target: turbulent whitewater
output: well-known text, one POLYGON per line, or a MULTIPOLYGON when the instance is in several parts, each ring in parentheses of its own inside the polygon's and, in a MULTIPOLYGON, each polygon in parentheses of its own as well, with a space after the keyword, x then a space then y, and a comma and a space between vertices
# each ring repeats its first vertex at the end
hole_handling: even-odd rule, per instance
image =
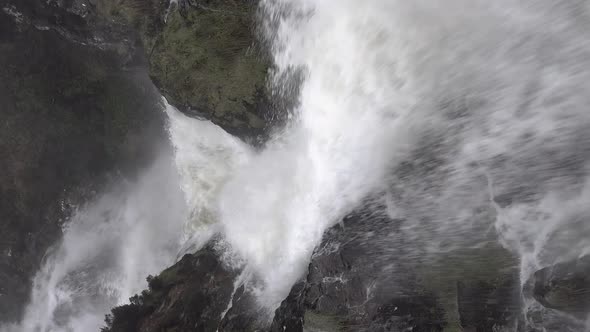
POLYGON ((62 241, 48 253, 42 268, 35 276, 31 300, 20 325, 0 327, 1 331, 17 332, 24 331, 98 331, 104 324, 104 318, 113 306, 128 302, 128 298, 146 288, 145 278, 150 274, 155 275, 174 262, 184 252, 198 250, 217 230, 210 207, 223 180, 248 154, 249 148, 210 122, 188 118, 166 103, 170 136, 174 154, 167 150, 161 151, 160 156, 136 181, 112 185, 110 190, 85 206, 78 207, 67 224, 62 241))
MULTIPOLYGON (((41 327, 41 331, 68 330, 79 331, 97 327, 110 306, 121 303, 144 286, 142 279, 173 263, 179 252, 194 250, 216 232, 222 234, 231 252, 252 272, 252 287, 262 307, 273 310, 305 272, 311 256, 326 230, 369 201, 385 206, 392 223, 403 221, 392 235, 371 243, 389 258, 403 251, 408 258, 431 257, 464 248, 475 248, 488 241, 498 242, 519 257, 522 285, 538 269, 590 253, 590 193, 588 167, 590 152, 590 15, 588 1, 559 1, 403 0, 263 0, 261 23, 271 44, 276 67, 269 79, 280 95, 289 85, 285 81, 303 79, 296 92, 298 104, 291 112, 289 122, 259 151, 255 151, 210 123, 188 118, 169 107, 170 133, 176 164, 166 155, 138 180, 81 208, 71 220, 62 244, 51 253, 38 276, 23 327, 41 327)), ((524 316, 543 310, 525 298, 524 316)))

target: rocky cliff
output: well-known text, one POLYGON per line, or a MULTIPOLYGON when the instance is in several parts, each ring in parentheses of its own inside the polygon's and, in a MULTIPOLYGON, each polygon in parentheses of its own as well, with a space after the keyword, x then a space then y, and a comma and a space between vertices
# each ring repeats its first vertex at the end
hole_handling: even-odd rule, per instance
POLYGON ((254 1, 180 1, 173 4, 166 0, 1 0, 0 8, 0 102, 3 106, 0 115, 0 150, 3 173, 0 177, 0 233, 0 321, 17 320, 28 297, 32 275, 37 269, 47 248, 57 240, 72 207, 84 202, 117 178, 134 176, 142 164, 146 166, 165 140, 160 91, 174 106, 191 115, 210 119, 227 130, 254 144, 260 143, 267 134, 265 80, 267 67, 254 43, 252 18, 256 10, 254 1))
MULTIPOLYGON (((163 139, 160 93, 185 114, 208 119, 252 145, 262 144, 274 126, 278 107, 272 104, 266 81, 269 63, 256 38, 254 20, 257 13, 256 1, 238 0, 79 0, 0 0, 0 115, 0 160, 2 172, 0 179, 0 321, 17 319, 29 292, 31 278, 48 247, 58 239, 71 207, 88 199, 106 183, 124 176, 132 176, 152 158, 155 148, 163 139)), ((129 304, 114 308, 106 320, 104 331, 449 331, 494 331, 518 326, 520 311, 520 284, 515 257, 496 245, 483 245, 476 249, 445 254, 432 261, 420 261, 402 251, 382 252, 375 245, 400 228, 404 221, 388 219, 383 212, 362 210, 347 216, 340 225, 332 226, 314 252, 307 271, 274 313, 261 312, 242 281, 242 270, 223 261, 223 239, 215 238, 195 253, 189 254, 157 276, 148 278, 149 289, 131 298, 129 304)), ((529 290, 543 306, 576 316, 589 305, 581 295, 588 291, 587 264, 584 260, 561 264, 557 270, 573 273, 557 273, 548 268, 536 273, 529 290)))
POLYGON ((483 253, 472 252, 464 253, 460 262, 428 265, 430 273, 425 273, 419 269, 420 262, 413 262, 396 253, 391 256, 374 250, 373 241, 378 242, 396 224, 384 217, 377 217, 371 213, 355 213, 328 231, 312 256, 306 275, 295 285, 277 310, 269 315, 256 310, 255 299, 245 289, 239 271, 223 262, 223 246, 215 245, 221 239, 216 239, 194 254, 186 255, 179 262, 156 277, 148 278, 150 289, 131 299, 131 304, 115 308, 107 318, 107 326, 104 331, 347 331, 492 331, 516 326, 519 315, 519 289, 518 274, 507 254, 498 248, 490 248, 483 253), (480 260, 492 251, 507 258, 503 263, 480 260), (383 235, 373 234, 369 240, 364 235, 376 226, 383 227, 383 235), (477 260, 483 264, 470 273, 466 270, 477 260))
POLYGON ((256 38, 254 19, 257 11, 257 1, 247 0, 209 0, 205 1, 183 0, 173 2, 158 0, 99 0, 97 7, 99 15, 108 19, 134 28, 144 49, 150 77, 159 90, 172 105, 189 115, 209 119, 229 132, 253 144, 261 143, 268 133, 271 118, 267 87, 265 82, 269 65, 260 45, 261 41, 256 38))
POLYGON ((17 319, 28 296, 32 275, 37 269, 47 248, 59 238, 63 224, 73 206, 83 202, 111 180, 121 176, 133 176, 140 165, 148 163, 163 136, 160 98, 150 82, 144 68, 140 66, 142 54, 125 26, 106 24, 89 12, 83 2, 20 1, 0 1, 0 122, 0 169, 0 234, 0 321, 17 319))

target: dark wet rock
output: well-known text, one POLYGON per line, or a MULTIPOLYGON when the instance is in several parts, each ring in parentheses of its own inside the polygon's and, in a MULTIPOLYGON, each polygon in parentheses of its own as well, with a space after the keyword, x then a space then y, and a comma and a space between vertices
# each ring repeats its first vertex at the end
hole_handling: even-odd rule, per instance
MULTIPOLYGON (((260 144, 269 134, 272 120, 276 116, 268 96, 266 78, 270 63, 260 46, 261 42, 255 29, 258 9, 258 0, 180 0, 173 3, 169 0, 101 0, 94 6, 89 5, 82 8, 92 7, 96 15, 86 14, 84 21, 94 27, 91 32, 121 29, 133 30, 120 40, 128 41, 125 47, 135 50, 140 49, 151 79, 170 103, 181 111, 191 116, 210 120, 231 133, 253 144, 260 144)), ((91 40, 102 40, 107 38, 102 36, 91 40)))
POLYGON ((533 297, 540 303, 547 308, 557 310, 572 315, 578 319, 585 320, 590 310, 590 256, 584 256, 584 257, 574 260, 557 264, 556 265, 544 268, 534 273, 533 280, 534 284, 533 289, 533 297))
POLYGON ((329 230, 313 256, 306 279, 294 287, 289 296, 277 310, 273 324, 273 331, 299 331, 303 329, 313 331, 442 331, 446 325, 443 309, 435 295, 421 286, 410 271, 405 271, 399 266, 393 271, 381 264, 377 258, 364 229, 373 223, 386 222, 384 217, 353 216, 346 219, 343 224, 336 226, 329 230))
POLYGON ((520 286, 517 272, 505 280, 483 280, 462 282, 458 282, 457 287, 457 295, 458 309, 461 326, 465 331, 472 331, 476 332, 493 331, 505 328, 515 331, 518 324, 520 305, 520 286))
MULTIPOLYGON (((17 317, 28 292, 28 281, 48 246, 59 236, 64 218, 68 215, 68 198, 75 189, 92 193, 109 173, 132 174, 138 161, 149 159, 149 137, 159 135, 157 130, 146 129, 159 118, 148 113, 160 106, 143 69, 172 104, 187 114, 208 119, 243 139, 255 143, 265 138, 272 123, 265 79, 269 67, 257 45, 254 27, 256 0, 180 0, 171 9, 169 0, 0 0, 0 102, 5 106, 1 116, 0 161, 4 174, 0 176, 0 230, 3 235, 0 252, 0 320, 17 317)), ((519 283, 512 268, 514 259, 500 248, 483 246, 480 251, 452 252, 432 260, 421 259, 420 252, 409 252, 410 240, 397 235, 405 220, 393 220, 378 213, 356 213, 328 231, 312 257, 307 275, 295 286, 277 310, 270 325, 244 285, 237 284, 241 272, 224 265, 213 242, 148 281, 150 289, 132 298, 130 304, 114 308, 105 331, 252 331, 256 330, 289 331, 315 330, 332 331, 489 331, 511 325, 514 320, 514 288, 519 283)), ((417 169, 416 182, 420 185, 443 186, 426 175, 446 162, 435 158, 416 158, 398 171, 406 179, 417 169)), ((541 298, 556 308, 561 305, 543 291, 541 298)), ((438 146, 428 141, 420 155, 427 155, 438 146)), ((82 193, 79 200, 92 195, 82 193)))
POLYGON ((122 66, 134 66, 141 65, 148 69, 150 78, 172 105, 190 116, 208 119, 219 125, 227 131, 253 144, 260 144, 267 138, 275 119, 279 118, 270 102, 266 78, 270 62, 260 46, 261 42, 255 29, 259 1, 249 0, 180 0, 173 3, 169 0, 52 0, 46 1, 24 0, 3 0, 3 11, 12 17, 19 30, 34 29, 54 32, 72 43, 117 53, 122 66))
POLYGON ((273 324, 273 331, 299 331, 303 329, 313 331, 490 331, 516 326, 520 311, 520 291, 518 275, 514 260, 501 248, 491 247, 466 253, 447 253, 435 260, 419 261, 409 253, 404 253, 402 249, 410 247, 391 234, 404 222, 390 219, 377 213, 360 214, 348 216, 341 225, 337 225, 327 232, 322 243, 314 253, 306 279, 294 286, 288 297, 277 310, 273 324), (399 248, 388 244, 382 248, 383 241, 401 241, 399 248))
POLYGON ((130 304, 114 308, 111 315, 107 319, 108 326, 102 331, 122 332, 135 331, 160 331, 164 330, 185 331, 215 331, 229 303, 233 290, 234 280, 239 273, 225 266, 219 259, 214 243, 210 243, 195 254, 187 254, 180 261, 157 276, 148 278, 149 290, 133 297, 130 304))
POLYGON ((143 52, 139 38, 131 26, 124 20, 116 20, 105 14, 102 9, 108 1, 80 0, 50 0, 46 1, 24 0, 2 0, 0 4, 4 13, 12 17, 18 31, 22 31, 34 29, 40 31, 51 31, 77 47, 84 46, 93 47, 103 51, 111 52, 117 54, 117 60, 122 65, 136 64, 139 59, 143 57, 143 52))
POLYGON ((71 212, 72 207, 85 201, 109 182, 124 177, 133 177, 140 166, 149 164, 157 148, 157 143, 164 138, 161 101, 146 73, 139 68, 125 67, 127 54, 122 54, 108 47, 103 48, 81 42, 90 39, 89 28, 76 10, 72 12, 53 1, 0 1, 0 131, 0 244, 0 321, 17 320, 28 297, 32 278, 46 251, 61 235, 63 224, 71 212))
POLYGON ((156 142, 163 136, 159 94, 152 85, 153 80, 173 105, 190 115, 207 118, 248 142, 259 143, 268 131, 265 78, 267 67, 257 47, 253 28, 257 2, 242 0, 181 1, 170 9, 170 0, 0 0, 0 101, 2 105, 0 139, 0 230, 0 321, 17 319, 28 296, 31 279, 48 247, 60 237, 63 224, 74 205, 85 202, 110 181, 135 174, 139 165, 149 165, 156 142))
POLYGON ((306 282, 302 280, 296 283, 292 288, 289 294, 276 311, 271 327, 271 331, 276 332, 282 332, 280 331, 291 332, 302 331, 304 326, 305 306, 305 298, 306 282))
POLYGON ((238 281, 241 273, 240 269, 233 268, 223 262, 217 246, 217 240, 213 240, 194 254, 187 254, 180 261, 157 276, 148 278, 149 289, 131 298, 129 304, 114 308, 106 320, 107 325, 102 332, 163 331, 254 331, 262 328, 266 323, 253 298, 238 281))
MULTIPOLYGON (((181 276, 177 278, 157 277, 150 281, 150 289, 138 298, 132 299, 132 312, 128 315, 129 306, 117 307, 108 321, 114 327, 104 331, 124 331, 113 328, 129 321, 126 316, 138 317, 136 326, 125 331, 156 331, 165 327, 189 332, 191 324, 200 324, 204 331, 408 331, 493 331, 516 327, 520 305, 518 273, 512 268, 504 270, 511 262, 499 263, 493 260, 475 262, 468 260, 478 258, 483 253, 448 256, 439 262, 415 262, 413 257, 405 259, 399 251, 387 252, 377 244, 391 236, 389 232, 399 227, 401 221, 392 220, 378 213, 358 213, 345 218, 342 224, 334 226, 326 233, 322 242, 315 251, 305 277, 293 286, 288 296, 275 311, 273 320, 269 323, 267 314, 257 306, 256 300, 241 279, 240 270, 232 269, 221 263, 221 255, 211 243, 193 255, 188 255, 161 275, 181 276), (154 288, 154 280, 168 279, 161 288, 154 288), (465 265, 473 265, 476 272, 465 270, 465 265), (421 270, 420 264, 428 264, 421 270), (381 232, 370 232, 377 229, 381 232)), ((503 260, 502 252, 495 248, 485 248, 484 253, 503 260)))

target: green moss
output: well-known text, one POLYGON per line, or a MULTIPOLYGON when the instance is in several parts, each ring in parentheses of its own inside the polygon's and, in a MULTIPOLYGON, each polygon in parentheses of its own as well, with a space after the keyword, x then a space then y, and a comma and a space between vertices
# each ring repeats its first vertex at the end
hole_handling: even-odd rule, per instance
POLYGON ((265 126, 264 111, 260 106, 261 102, 260 97, 266 89, 265 83, 268 65, 253 48, 255 41, 253 30, 256 7, 256 2, 225 0, 208 1, 205 6, 198 3, 184 4, 180 10, 175 4, 166 17, 169 1, 161 0, 103 0, 98 3, 98 13, 108 21, 132 26, 139 34, 149 65, 150 75, 155 84, 171 104, 182 110, 195 111, 211 120, 233 134, 254 137, 261 134, 265 126))
POLYGON ((461 282, 468 285, 472 285, 483 282, 491 287, 500 287, 504 284, 513 276, 517 261, 514 256, 493 241, 481 248, 475 249, 463 249, 444 254, 438 260, 424 264, 418 267, 418 274, 425 289, 434 293, 443 307, 447 324, 444 332, 461 331, 458 303, 457 283, 461 282))
POLYGON ((332 332, 343 331, 346 329, 345 324, 341 317, 336 316, 324 315, 309 310, 304 313, 304 326, 306 331, 315 332, 332 332))
POLYGON ((162 281, 164 285, 171 285, 176 284, 181 277, 180 275, 179 277, 179 266, 177 265, 173 265, 173 266, 162 271, 158 277, 162 281))
POLYGON ((100 16, 108 19, 112 21, 120 21, 121 23, 130 24, 139 29, 143 28, 154 21, 159 19, 160 14, 167 4, 167 1, 153 0, 102 0, 97 2, 97 10, 100 16))
POLYGON ((240 3, 232 6, 230 1, 219 2, 214 10, 194 9, 184 12, 172 11, 162 32, 158 36, 154 46, 150 53, 150 74, 156 84, 172 104, 181 107, 188 107, 208 115, 213 121, 230 130, 235 130, 245 127, 258 129, 264 127, 264 121, 258 112, 248 105, 255 105, 257 92, 264 89, 267 70, 267 65, 251 50, 254 40, 251 29, 255 6, 245 3, 240 3))

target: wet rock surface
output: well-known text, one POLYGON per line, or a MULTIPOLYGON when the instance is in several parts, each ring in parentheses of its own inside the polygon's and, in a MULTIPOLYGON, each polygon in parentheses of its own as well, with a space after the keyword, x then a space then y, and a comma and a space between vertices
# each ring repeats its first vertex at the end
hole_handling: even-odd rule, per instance
POLYGON ((96 44, 87 42, 95 39, 97 31, 85 21, 91 15, 74 8, 74 2, 20 1, 0 1, 0 118, 0 169, 0 234, 0 321, 17 320, 28 297, 32 278, 49 246, 60 238, 63 226, 73 207, 85 201, 110 182, 123 177, 133 177, 140 165, 146 165, 151 160, 160 141, 164 141, 163 119, 159 97, 149 80, 145 71, 132 65, 132 48, 109 47, 115 45, 127 45, 110 31, 100 31, 110 38, 96 44))
POLYGON ((164 271, 158 276, 148 278, 149 290, 145 291, 140 295, 131 298, 131 304, 113 309, 112 314, 107 320, 109 324, 103 331, 160 331, 165 330, 188 331, 212 331, 216 330, 232 296, 234 280, 238 273, 224 265, 219 259, 214 243, 210 243, 194 255, 186 255, 174 266, 164 271))
POLYGON ((248 141, 256 143, 266 130, 262 104, 267 66, 260 62, 254 47, 253 24, 256 1, 179 1, 177 7, 170 8, 169 0, 1 0, 0 8, 0 102, 3 106, 0 118, 2 124, 0 150, 3 173, 0 177, 0 231, 3 235, 0 244, 0 321, 17 320, 27 299, 33 274, 37 269, 47 248, 61 236, 61 229, 73 206, 85 202, 109 182, 121 177, 134 176, 139 165, 147 165, 160 141, 165 141, 160 93, 152 86, 154 81, 171 103, 188 114, 209 119, 248 141))
POLYGON ((381 252, 372 245, 387 237, 401 222, 377 215, 358 214, 347 217, 342 224, 334 227, 326 234, 323 241, 314 254, 306 279, 294 287, 291 293, 277 311, 273 324, 274 330, 279 331, 281 327, 289 331, 313 330, 324 331, 453 331, 467 330, 480 331, 491 331, 495 328, 514 326, 518 317, 518 275, 512 272, 495 271, 484 278, 477 276, 465 276, 445 270, 445 266, 425 262, 434 275, 430 276, 421 272, 420 264, 404 258, 401 252, 394 253, 381 252), (382 233, 377 234, 369 229, 381 229, 382 233), (449 299, 456 305, 449 305, 449 299))
POLYGON ((254 331, 263 328, 266 323, 260 320, 262 316, 254 302, 254 298, 245 291, 244 285, 238 283, 242 270, 230 266, 222 260, 218 240, 212 240, 195 254, 187 254, 176 264, 155 277, 148 277, 149 289, 131 298, 129 304, 114 308, 106 320, 107 325, 102 332, 145 331, 254 331))
POLYGON ((236 1, 210 0, 206 1, 182 0, 171 8, 164 25, 151 36, 144 38, 149 65, 151 78, 170 103, 189 115, 208 119, 220 126, 230 133, 254 143, 261 141, 269 129, 270 116, 268 108, 266 80, 269 65, 265 61, 255 36, 255 25, 257 1, 242 0, 236 1))
POLYGON ((143 51, 141 56, 152 80, 171 105, 190 116, 211 120, 230 133, 255 145, 263 142, 270 132, 273 116, 266 80, 270 62, 262 51, 255 29, 259 1, 249 0, 181 0, 174 2, 167 0, 98 0, 96 7, 97 17, 113 26, 123 26, 134 31, 127 34, 127 39, 134 40, 140 45, 143 51))
MULTIPOLYGON (((238 0, 180 0, 171 6, 169 0, 0 0, 0 124, 0 170, 0 234, 0 321, 17 319, 29 292, 30 280, 48 247, 57 240, 72 206, 92 196, 104 183, 122 176, 133 176, 137 167, 151 158, 153 142, 163 134, 158 94, 151 85, 150 78, 169 102, 191 116, 209 119, 229 132, 255 145, 265 140, 272 125, 266 80, 268 65, 255 37, 256 1, 238 0)), ((261 312, 247 286, 240 282, 241 271, 222 263, 215 240, 148 281, 151 289, 131 299, 131 304, 115 308, 104 331, 408 331, 490 331, 518 328, 520 288, 515 259, 497 244, 466 251, 451 251, 431 260, 423 260, 403 249, 410 240, 396 235, 405 220, 393 220, 378 212, 354 213, 328 231, 314 253, 306 275, 292 289, 270 320, 261 312), (379 246, 388 241, 397 241, 397 246, 379 246)), ((582 319, 583 313, 589 311, 588 292, 590 268, 587 257, 537 271, 534 277, 533 297, 546 308, 582 319)), ((418 157, 400 169, 400 178, 414 180, 419 188, 432 180, 426 175, 441 162, 435 158, 420 165, 418 157)), ((511 200, 498 198, 499 206, 509 204, 511 200)), ((428 141, 424 147, 432 149, 437 143, 428 141)))
POLYGON ((534 273, 533 280, 534 284, 533 289, 534 298, 545 307, 571 315, 581 320, 585 320, 590 307, 590 256, 585 256, 578 259, 561 263, 544 268, 534 273))
MULTIPOLYGON (((372 244, 387 236, 388 232, 398 227, 400 223, 378 214, 361 213, 350 216, 327 232, 313 255, 307 274, 296 284, 275 312, 271 322, 258 307, 254 297, 240 278, 241 272, 227 267, 220 260, 214 244, 209 244, 193 255, 188 255, 157 278, 168 280, 162 294, 152 286, 148 294, 161 294, 138 302, 138 327, 127 331, 158 331, 165 327, 160 322, 169 322, 166 326, 181 331, 191 331, 191 323, 205 331, 362 331, 491 331, 516 327, 519 310, 519 289, 518 276, 513 270, 503 271, 491 265, 485 277, 455 275, 453 279, 442 274, 450 271, 439 270, 436 264, 427 267, 441 273, 434 277, 444 281, 437 284, 427 278, 412 262, 401 257, 395 260, 390 256, 400 254, 379 252, 372 244), (374 229, 376 224, 382 226, 383 234, 371 234, 367 229, 374 229), (180 279, 169 278, 170 271, 182 271, 180 279), (447 304, 450 298, 456 306, 447 304), (449 294, 448 288, 455 290, 449 294), (462 277, 461 283, 455 281, 462 277)), ((104 331, 125 331, 114 329, 130 320, 121 311, 129 305, 113 309, 113 316, 106 320, 112 327, 104 331)))

